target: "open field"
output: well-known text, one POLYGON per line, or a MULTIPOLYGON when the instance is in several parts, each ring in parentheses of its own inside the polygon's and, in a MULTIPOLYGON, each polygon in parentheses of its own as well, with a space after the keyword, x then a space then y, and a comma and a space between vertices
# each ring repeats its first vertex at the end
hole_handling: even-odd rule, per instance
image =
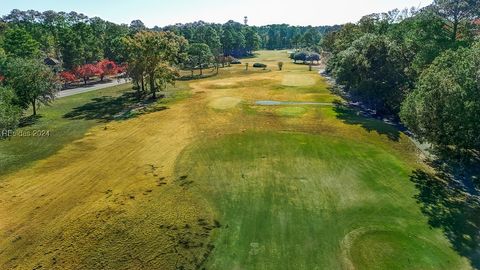
MULTIPOLYGON (((47 157, 62 148, 65 144, 73 141, 82 138, 89 129, 97 123, 96 119, 84 120, 86 119, 74 120, 63 117, 79 105, 87 103, 96 98, 100 99, 104 96, 112 97, 111 100, 120 96, 131 88, 130 84, 96 91, 55 101, 53 106, 40 108, 40 118, 34 121, 35 125, 28 126, 19 130, 21 132, 27 132, 31 130, 41 130, 50 131, 50 136, 38 137, 33 139, 26 137, 12 137, 9 141, 0 143, 0 174, 4 174, 9 171, 17 170, 27 165, 34 161, 47 157)), ((116 108, 109 108, 113 112, 116 108)))
POLYGON ((330 103, 341 100, 330 93, 325 80, 306 66, 290 64, 285 51, 262 51, 257 58, 243 60, 250 63, 261 62, 269 65, 267 70, 245 70, 243 65, 222 69, 218 77, 178 84, 180 89, 190 89, 183 99, 167 105, 167 109, 120 121, 111 115, 116 103, 93 103, 89 100, 100 95, 121 95, 125 88, 106 89, 63 99, 40 112, 45 116, 29 128, 58 130, 62 138, 18 138, 0 143, 1 166, 0 187, 0 269, 197 269, 203 267, 207 269, 470 269, 469 261, 458 255, 440 229, 431 228, 414 196, 419 192, 409 178, 416 169, 428 170, 418 160, 416 151, 409 139, 392 127, 376 120, 367 119, 346 108, 332 106, 304 105, 261 106, 254 102, 262 100, 330 103), (277 71, 277 61, 285 62, 284 71, 277 71))

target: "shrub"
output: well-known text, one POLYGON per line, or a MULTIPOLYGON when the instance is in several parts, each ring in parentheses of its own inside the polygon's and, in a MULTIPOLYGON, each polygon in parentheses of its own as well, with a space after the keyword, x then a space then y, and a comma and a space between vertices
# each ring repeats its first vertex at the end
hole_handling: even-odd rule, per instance
POLYGON ((309 55, 305 52, 302 51, 300 52, 295 53, 294 57, 293 59, 295 63, 298 61, 300 61, 305 62, 307 59, 307 55, 309 55))
POLYGON ((278 62, 277 64, 280 71, 282 71, 284 63, 282 62, 278 62))
POLYGON ((320 55, 317 53, 310 53, 307 55, 307 59, 305 60, 312 62, 316 61, 318 63, 320 60, 320 55))
POLYGON ((264 69, 268 66, 266 64, 260 63, 254 63, 253 66, 255 68, 264 68, 264 69))

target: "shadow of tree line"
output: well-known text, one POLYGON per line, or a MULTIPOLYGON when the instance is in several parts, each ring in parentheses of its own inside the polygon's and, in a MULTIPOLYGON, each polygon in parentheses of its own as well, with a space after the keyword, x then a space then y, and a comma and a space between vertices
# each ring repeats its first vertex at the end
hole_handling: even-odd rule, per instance
MULTIPOLYGON (((409 178, 415 185, 419 192, 415 197, 421 208, 422 213, 427 216, 430 227, 441 229, 457 253, 468 259, 474 269, 480 269, 480 153, 464 151, 457 151, 447 148, 431 150, 432 156, 426 163, 435 170, 435 174, 429 173, 422 170, 414 170, 409 178)), ((393 141, 399 141, 401 132, 405 131, 403 126, 385 123, 374 116, 355 107, 348 106, 341 103, 336 103, 334 109, 337 118, 347 124, 360 126, 369 132, 373 131, 386 136, 393 141)))
POLYGON ((369 132, 374 131, 382 135, 387 136, 390 140, 395 141, 399 141, 401 132, 398 127, 385 123, 378 119, 372 118, 372 116, 365 115, 365 113, 359 110, 345 105, 341 103, 336 103, 334 109, 336 113, 336 117, 346 124, 353 125, 359 125, 363 128, 369 132))
POLYGON ((478 190, 478 182, 480 174, 480 161, 477 154, 460 154, 442 150, 441 153, 436 153, 438 158, 428 162, 437 172, 435 175, 421 170, 417 170, 412 173, 410 179, 416 186, 419 191, 415 198, 421 207, 421 210, 428 218, 430 226, 443 230, 444 234, 451 243, 453 248, 461 255, 469 259, 474 269, 480 269, 480 198, 478 190))
MULTIPOLYGON (((75 108, 70 112, 64 115, 63 117, 69 119, 97 120, 101 122, 108 122, 114 120, 122 120, 134 117, 148 110, 148 106, 157 101, 152 99, 139 98, 137 94, 133 92, 128 92, 118 97, 105 96, 94 98, 90 102, 75 108)), ((155 108, 156 111, 168 109, 164 106, 155 108)))

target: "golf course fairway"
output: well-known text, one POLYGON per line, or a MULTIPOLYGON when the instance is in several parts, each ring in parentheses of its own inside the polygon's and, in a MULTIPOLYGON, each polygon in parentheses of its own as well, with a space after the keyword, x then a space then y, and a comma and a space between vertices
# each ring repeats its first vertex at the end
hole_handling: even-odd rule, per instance
MULTIPOLYGON (((19 143, 17 138, 0 142, 0 149, 10 149, 9 155, 21 157, 26 166, 7 166, 15 168, 0 176, 0 269, 322 269, 334 270, 411 269, 471 269, 468 260, 457 253, 441 230, 431 227, 414 196, 419 192, 410 178, 415 169, 429 170, 422 162, 413 143, 394 127, 377 120, 366 118, 341 104, 344 100, 332 94, 326 81, 316 70, 308 72, 308 66, 290 63, 287 51, 260 51, 255 58, 241 60, 251 65, 247 71, 244 64, 220 69, 219 76, 179 83, 172 91, 183 91, 182 97, 161 104, 161 109, 126 119, 67 118, 70 109, 96 110, 96 106, 81 106, 95 98, 93 92, 85 94, 90 98, 70 97, 56 102, 79 101, 65 112, 55 113, 58 107, 45 108, 46 117, 39 120, 42 129, 51 128, 52 135, 44 140, 58 140, 55 130, 68 125, 68 121, 90 121, 70 141, 65 138, 50 155, 12 153, 8 144, 19 143), (281 101, 285 105, 263 106, 256 101, 281 101), (250 68, 256 62, 267 64, 267 70, 250 68), (281 72, 277 67, 279 60, 285 63, 281 72)), ((108 102, 99 109, 108 111, 108 102)))

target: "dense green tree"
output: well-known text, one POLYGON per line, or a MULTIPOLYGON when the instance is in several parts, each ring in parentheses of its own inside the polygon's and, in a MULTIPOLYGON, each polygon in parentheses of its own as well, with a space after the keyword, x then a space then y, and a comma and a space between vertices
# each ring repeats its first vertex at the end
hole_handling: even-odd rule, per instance
POLYGON ((296 33, 292 38, 290 43, 292 47, 296 49, 301 45, 302 39, 302 35, 298 33, 296 33))
POLYGON ((153 98, 155 99, 157 91, 163 89, 167 84, 171 83, 176 74, 176 70, 172 67, 185 59, 184 52, 188 43, 185 39, 171 32, 151 32, 143 31, 138 33, 133 37, 128 37, 124 39, 126 47, 129 52, 127 60, 131 75, 134 70, 134 79, 138 80, 139 77, 142 82, 142 89, 144 77, 149 81, 149 88, 153 98))
MULTIPOLYGON (((124 52, 121 47, 119 40, 130 33, 130 28, 126 25, 119 25, 105 21, 97 17, 89 18, 87 16, 73 12, 67 13, 62 12, 46 11, 42 13, 34 11, 26 11, 14 10, 9 14, 1 18, 9 28, 20 28, 25 30, 39 45, 42 55, 48 56, 60 59, 63 63, 65 68, 71 69, 76 66, 94 62, 104 58, 106 56, 119 62, 124 60, 123 56, 124 52)), ((2 43, 1 38, 2 27, 0 27, 0 47, 2 43)))
POLYGON ((318 27, 306 26, 292 26, 285 24, 276 24, 274 25, 269 25, 256 28, 257 31, 260 36, 261 44, 262 47, 268 49, 286 49, 306 47, 316 47, 319 39, 326 34, 334 30, 338 30, 339 26, 322 26, 318 27), (308 44, 304 43, 306 39, 308 44))
POLYGON ((223 25, 223 30, 221 40, 223 48, 224 55, 237 57, 241 56, 245 54, 245 37, 242 30, 243 26, 242 24, 232 21, 230 21, 223 25))
POLYGON ((247 27, 245 30, 245 49, 248 54, 253 54, 253 51, 258 50, 260 47, 261 40, 259 35, 258 34, 255 30, 255 29, 251 27, 247 27))
POLYGON ((363 36, 365 33, 361 31, 360 27, 354 24, 348 23, 341 28, 341 29, 336 36, 334 47, 334 50, 337 52, 344 50, 350 47, 351 44, 356 40, 363 36))
POLYGON ((58 79, 51 69, 40 61, 33 59, 12 58, 8 60, 2 71, 5 77, 5 82, 6 86, 13 89, 16 94, 15 103, 23 109, 27 109, 31 105, 33 111, 33 115, 36 115, 38 106, 42 103, 46 105, 53 101, 60 86, 58 79))
POLYGON ((226 56, 230 55, 241 57, 252 53, 256 48, 258 43, 258 48, 275 49, 284 49, 305 46, 303 39, 305 33, 311 28, 310 38, 312 35, 316 38, 309 42, 312 47, 316 46, 319 38, 330 31, 338 29, 339 26, 310 27, 292 26, 285 24, 272 25, 257 27, 246 26, 237 22, 230 21, 222 25, 218 24, 211 24, 200 21, 192 23, 171 25, 163 28, 155 27, 154 31, 172 31, 184 37, 192 43, 205 43, 209 45, 212 51, 216 56, 221 53, 226 56), (216 49, 221 47, 221 50, 216 49))
POLYGON ((15 96, 13 90, 0 86, 0 140, 8 136, 8 130, 14 130, 18 125, 19 121, 22 114, 22 111, 20 107, 14 104, 14 100, 15 96))
POLYGON ((75 35, 81 41, 76 45, 80 48, 79 52, 81 52, 81 56, 83 63, 81 64, 91 63, 103 59, 102 41, 100 37, 96 35, 93 28, 91 24, 89 24, 82 22, 80 22, 72 26, 75 35))
POLYGON ((147 28, 144 23, 140 20, 133 20, 130 24, 129 28, 132 33, 135 34, 139 32, 147 30, 147 28))
POLYGON ((382 113, 396 114, 405 96, 414 86, 420 75, 441 53, 450 48, 457 47, 452 41, 451 34, 446 25, 446 16, 437 16, 442 8, 437 0, 433 5, 419 11, 414 9, 401 11, 396 10, 386 13, 369 15, 362 18, 358 24, 346 24, 340 30, 326 34, 322 39, 321 43, 322 49, 333 54, 328 62, 327 69, 336 77, 337 81, 345 85, 350 94, 382 113))
POLYGON ((145 75, 145 69, 146 63, 144 57, 141 57, 143 53, 143 49, 142 45, 139 40, 131 37, 123 37, 122 40, 122 45, 125 49, 125 57, 128 65, 127 68, 127 73, 134 83, 134 87, 137 91, 137 96, 139 97, 145 93, 145 83, 144 79, 145 75))
POLYGON ((220 53, 222 44, 221 45, 220 37, 218 33, 214 28, 209 26, 209 27, 206 28, 205 34, 205 38, 204 43, 208 45, 211 51, 216 55, 218 55, 220 53))
POLYGON ((84 64, 83 53, 84 48, 81 44, 81 38, 70 28, 65 28, 60 30, 59 38, 60 52, 62 56, 63 64, 66 69, 71 70, 77 66, 84 64))
POLYGON ((266 48, 269 49, 280 49, 278 48, 282 47, 282 37, 280 31, 272 27, 273 28, 268 29, 268 34, 266 40, 267 40, 266 44, 266 48))
POLYGON ((121 40, 129 34, 129 29, 127 25, 118 25, 110 22, 106 22, 106 26, 105 35, 104 45, 103 49, 105 58, 113 60, 117 63, 121 63, 125 62, 125 49, 121 40))
POLYGON ((458 37, 459 27, 462 23, 471 23, 475 19, 480 17, 480 1, 476 0, 435 0, 432 7, 438 14, 444 18, 449 21, 449 25, 451 29, 451 37, 453 41, 456 41, 458 37))
POLYGON ((24 11, 17 10, 13 10, 10 14, 4 17, 4 21, 5 21, 13 26, 21 28, 28 32, 28 33, 34 40, 38 42, 39 47, 44 54, 49 55, 54 53, 55 47, 55 38, 53 34, 45 27, 44 22, 44 18, 43 14, 37 11, 32 10, 24 11))
POLYGON ((203 43, 194 43, 189 45, 188 54, 190 63, 192 64, 191 69, 192 67, 192 74, 193 76, 193 71, 195 67, 198 67, 200 71, 200 75, 203 75, 203 68, 213 61, 213 55, 208 45, 203 43))
POLYGON ((25 30, 16 26, 15 28, 8 29, 5 33, 3 44, 4 49, 7 55, 13 57, 30 58, 34 58, 40 56, 40 44, 32 38, 32 36, 25 30))
POLYGON ((303 42, 304 46, 308 47, 312 47, 316 45, 320 42, 321 37, 319 32, 314 28, 309 28, 305 33, 303 36, 303 42))
POLYGON ((398 44, 402 44, 405 56, 411 60, 409 68, 407 70, 412 80, 416 80, 418 76, 426 67, 432 63, 434 59, 444 51, 450 48, 452 45, 449 32, 444 28, 444 21, 431 11, 425 11, 414 16, 407 18, 400 22, 391 26, 389 31, 387 34, 390 38, 396 40, 398 44))
MULTIPOLYGON (((10 14, 2 17, 0 21, 0 46, 3 47, 2 32, 8 28, 20 28, 25 30, 38 45, 41 55, 57 58, 63 63, 64 68, 71 70, 77 66, 94 62, 104 58, 114 60, 119 63, 126 61, 125 56, 126 52, 121 40, 128 35, 133 35, 141 31, 149 30, 141 20, 135 20, 129 25, 119 25, 105 21, 97 17, 90 18, 80 13, 72 12, 68 13, 51 11, 40 12, 32 10, 25 11, 13 10, 10 14)), ((234 21, 230 21, 222 25, 199 21, 192 23, 171 25, 163 28, 157 27, 152 28, 155 32, 168 31, 173 32, 184 37, 192 43, 206 43, 216 58, 220 55, 240 57, 250 54, 258 48, 281 49, 306 46, 304 40, 305 34, 308 45, 314 46, 318 37, 338 28, 338 26, 328 27, 306 27, 292 26, 285 24, 272 25, 259 27, 249 27, 234 21)))
POLYGON ((401 117, 404 122, 420 139, 425 140, 440 146, 453 146, 464 149, 480 150, 480 78, 479 74, 480 66, 480 43, 477 43, 473 48, 462 48, 455 51, 451 50, 444 53, 434 61, 432 65, 423 72, 415 89, 407 98, 402 107, 401 117))
POLYGON ((370 34, 366 34, 352 43, 352 46, 336 55, 329 63, 329 68, 333 73, 339 83, 346 85, 346 88, 353 97, 358 99, 370 106, 378 112, 384 114, 396 114, 404 97, 405 92, 409 86, 409 82, 408 77, 405 73, 405 68, 408 62, 404 58, 403 52, 398 44, 384 36, 370 34))

